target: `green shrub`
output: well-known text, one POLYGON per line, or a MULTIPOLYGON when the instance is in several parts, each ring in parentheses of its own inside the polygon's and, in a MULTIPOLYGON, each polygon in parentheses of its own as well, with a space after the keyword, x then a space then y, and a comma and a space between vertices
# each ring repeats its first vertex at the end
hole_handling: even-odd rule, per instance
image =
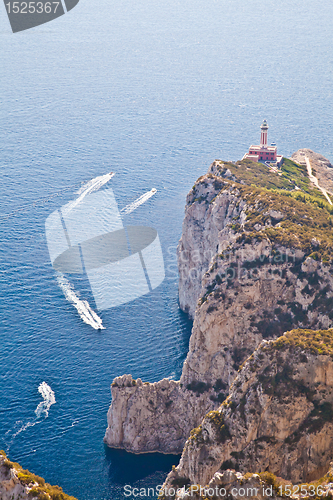
POLYGON ((320 330, 318 331, 306 329, 295 329, 288 332, 274 341, 269 347, 264 347, 264 350, 276 350, 274 349, 286 350, 292 348, 299 348, 303 350, 307 350, 314 354, 323 354, 333 356, 333 329, 327 330, 320 330))
POLYGON ((190 391, 195 392, 198 394, 202 394, 207 391, 211 388, 211 385, 207 383, 200 381, 195 381, 195 380, 188 384, 186 385, 186 389, 190 391))
POLYGON ((28 471, 23 469, 18 463, 12 462, 8 460, 4 451, 0 451, 0 454, 7 459, 2 464, 9 469, 15 469, 17 476, 21 483, 25 486, 31 486, 36 484, 39 486, 35 486, 30 490, 29 495, 32 499, 36 498, 39 500, 58 500, 78 500, 64 493, 61 487, 57 486, 53 486, 47 483, 46 484, 44 479, 28 471))
POLYGON ((231 437, 227 424, 225 423, 223 413, 218 411, 212 411, 207 414, 205 418, 212 423, 215 429, 216 433, 217 441, 221 443, 223 443, 230 439, 231 437))
POLYGON ((259 474, 260 478, 267 484, 272 486, 274 491, 279 494, 279 490, 278 489, 281 483, 280 483, 275 475, 270 472, 266 471, 259 474))
POLYGON ((223 379, 217 379, 214 385, 213 386, 213 390, 214 388, 215 392, 224 391, 226 391, 228 386, 221 380, 223 379))

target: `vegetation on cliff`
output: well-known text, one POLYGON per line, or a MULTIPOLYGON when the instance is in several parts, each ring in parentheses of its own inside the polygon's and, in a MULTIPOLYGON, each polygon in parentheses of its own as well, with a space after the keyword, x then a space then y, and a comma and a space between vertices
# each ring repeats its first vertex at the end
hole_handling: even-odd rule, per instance
POLYGON ((271 343, 269 345, 266 349, 272 350, 277 349, 277 350, 294 348, 298 348, 302 350, 307 350, 314 354, 321 355, 329 355, 333 358, 333 329, 316 331, 307 329, 296 329, 286 333, 271 343))
POLYGON ((77 500, 77 499, 64 493, 61 487, 57 486, 53 486, 45 482, 44 479, 22 468, 18 463, 10 461, 3 450, 0 450, 0 467, 9 474, 12 469, 21 485, 27 487, 27 496, 33 500, 77 500))
MULTIPOLYGON (((254 239, 259 241, 265 238, 275 244, 302 250, 306 256, 311 255, 316 259, 328 263, 333 259, 333 209, 321 192, 310 181, 304 165, 300 165, 285 158, 280 172, 275 172, 265 165, 246 160, 235 163, 218 161, 214 162, 211 170, 217 178, 221 176, 224 180, 223 186, 215 182, 217 190, 216 196, 225 190, 235 189, 247 204, 246 221, 242 225, 236 220, 232 228, 241 233, 237 242, 243 243, 250 242, 254 239)), ((199 182, 205 183, 207 178, 202 178, 199 182)))
POLYGON ((260 163, 256 163, 248 159, 239 161, 235 163, 219 161, 215 162, 217 170, 222 177, 226 177, 227 169, 231 172, 233 180, 242 184, 273 190, 292 192, 295 196, 299 190, 320 200, 327 202, 325 197, 320 190, 315 187, 311 182, 308 176, 306 166, 298 164, 290 159, 284 158, 280 171, 275 171, 271 169, 264 164, 260 163))

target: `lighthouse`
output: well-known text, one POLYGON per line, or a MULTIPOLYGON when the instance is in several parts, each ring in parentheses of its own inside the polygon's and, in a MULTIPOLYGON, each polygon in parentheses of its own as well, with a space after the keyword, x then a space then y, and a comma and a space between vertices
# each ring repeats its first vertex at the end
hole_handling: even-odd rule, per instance
POLYGON ((260 127, 261 132, 259 145, 251 145, 248 152, 244 155, 242 159, 249 159, 255 162, 259 162, 264 163, 268 166, 273 166, 280 167, 282 163, 283 157, 278 155, 277 154, 277 148, 275 144, 268 147, 268 125, 266 120, 264 120, 260 127))

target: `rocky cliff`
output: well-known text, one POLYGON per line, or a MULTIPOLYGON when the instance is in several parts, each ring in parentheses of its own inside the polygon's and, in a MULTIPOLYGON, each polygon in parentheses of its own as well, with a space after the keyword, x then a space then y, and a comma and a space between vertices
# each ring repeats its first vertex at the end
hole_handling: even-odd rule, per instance
POLYGON ((306 483, 319 479, 327 473, 333 456, 333 331, 294 330, 275 340, 263 341, 242 367, 234 380, 227 398, 218 409, 207 414, 199 427, 191 431, 191 435, 186 443, 179 466, 169 474, 165 486, 167 490, 176 484, 207 485, 213 478, 215 473, 232 469, 245 473, 253 473, 267 471, 292 483, 306 483))
POLYGON ((265 340, 277 338, 284 332, 293 328, 329 328, 333 326, 332 233, 333 211, 323 195, 310 181, 305 166, 286 159, 280 172, 275 172, 264 165, 245 161, 234 163, 216 161, 210 166, 208 174, 198 179, 187 198, 183 231, 178 250, 178 257, 180 277, 179 290, 180 304, 194 319, 189 351, 179 382, 164 380, 154 384, 143 383, 140 379, 134 381, 131 376, 118 377, 112 385, 112 403, 108 413, 108 426, 104 440, 110 447, 119 447, 136 452, 158 451, 172 453, 180 453, 191 429, 198 426, 206 413, 217 409, 226 396, 241 364, 265 340))
POLYGON ((194 322, 189 351, 184 367, 181 382, 186 386, 193 381, 203 381, 213 386, 216 380, 220 379, 229 386, 234 377, 240 363, 258 346, 262 339, 273 338, 294 327, 327 328, 331 326, 333 316, 330 309, 333 302, 331 267, 332 221, 330 207, 308 181, 305 170, 286 160, 285 169, 296 170, 296 176, 284 176, 270 172, 252 172, 256 167, 242 162, 238 165, 228 165, 215 161, 210 168, 210 173, 199 180, 188 197, 183 232, 179 247, 181 306, 191 314, 191 304, 196 303, 194 322), (206 269, 198 279, 193 275, 194 263, 190 256, 205 255, 213 248, 215 252, 206 269), (222 179, 228 179, 222 186, 217 183, 222 179), (214 185, 219 191, 214 197, 214 185), (256 188, 251 181, 256 181, 256 188))
POLYGON ((12 462, 8 459, 3 451, 0 451, 0 499, 3 500, 70 500, 77 500, 74 497, 66 495, 60 487, 47 484, 42 478, 23 469, 19 464, 12 462))

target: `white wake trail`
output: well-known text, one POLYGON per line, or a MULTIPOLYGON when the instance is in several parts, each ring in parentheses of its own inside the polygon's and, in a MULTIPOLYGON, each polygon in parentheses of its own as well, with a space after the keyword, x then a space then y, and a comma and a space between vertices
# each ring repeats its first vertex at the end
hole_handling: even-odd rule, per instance
POLYGON ((139 207, 141 205, 151 198, 157 191, 154 187, 151 190, 141 196, 136 200, 132 203, 123 208, 120 212, 125 215, 129 214, 139 207))
POLYGON ((38 419, 42 417, 44 415, 46 419, 48 416, 49 410, 52 405, 56 403, 55 396, 54 392, 53 391, 49 385, 44 381, 39 385, 38 389, 39 393, 43 396, 43 401, 39 403, 35 411, 35 413, 38 419))
POLYGON ((82 186, 81 185, 80 189, 75 193, 79 195, 86 193, 87 194, 99 189, 112 178, 115 174, 112 172, 109 173, 101 176, 99 176, 89 181, 82 186))
POLYGON ((75 193, 79 195, 75 200, 70 203, 66 205, 66 207, 63 212, 63 216, 67 214, 74 208, 81 203, 84 198, 88 195, 98 190, 103 187, 106 183, 110 181, 115 174, 112 172, 109 173, 102 176, 99 176, 89 181, 85 184, 75 193))
POLYGON ((61 273, 57 273, 57 281, 67 300, 72 303, 77 310, 82 320, 93 328, 97 330, 105 329, 102 323, 102 319, 92 309, 89 304, 87 300, 80 300, 78 296, 77 296, 73 287, 67 279, 61 273))
POLYGON ((14 439, 20 434, 25 431, 29 428, 34 426, 42 422, 42 417, 44 417, 44 421, 48 417, 50 408, 56 401, 54 392, 48 384, 44 381, 38 386, 38 391, 41 395, 43 399, 38 405, 35 411, 36 416, 34 420, 30 422, 25 423, 21 421, 16 421, 14 428, 9 430, 5 433, 5 437, 10 436, 10 442, 6 442, 7 448, 7 453, 9 452, 10 448, 13 443, 14 439))
POLYGON ((7 431, 5 435, 5 436, 10 435, 11 435, 10 443, 7 446, 7 454, 15 438, 22 432, 23 432, 30 427, 36 426, 37 422, 36 420, 32 422, 28 422, 24 425, 22 421, 17 421, 14 428, 14 432, 12 435, 12 430, 7 431))

